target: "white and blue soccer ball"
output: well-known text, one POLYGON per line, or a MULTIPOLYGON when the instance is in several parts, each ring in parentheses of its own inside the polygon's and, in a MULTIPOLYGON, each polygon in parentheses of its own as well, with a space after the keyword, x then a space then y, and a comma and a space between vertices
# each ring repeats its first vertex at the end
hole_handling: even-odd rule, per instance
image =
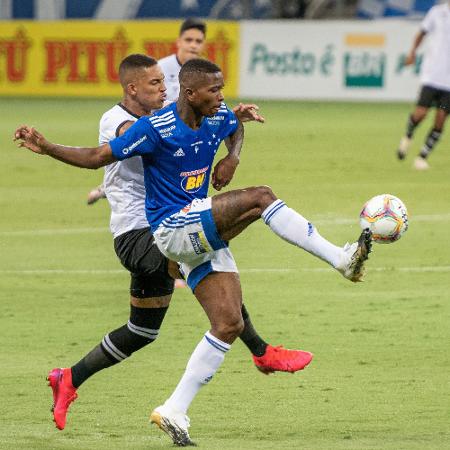
POLYGON ((396 241, 408 230, 408 213, 405 204, 396 196, 389 194, 382 194, 374 197, 366 202, 360 214, 360 224, 362 229, 369 229, 372 233, 372 240, 378 243, 391 243, 396 241))

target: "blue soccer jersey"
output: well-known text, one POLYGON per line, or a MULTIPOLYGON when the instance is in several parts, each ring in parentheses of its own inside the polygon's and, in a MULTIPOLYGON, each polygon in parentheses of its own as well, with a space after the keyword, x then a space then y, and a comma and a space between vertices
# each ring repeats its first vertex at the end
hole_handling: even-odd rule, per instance
POLYGON ((115 159, 121 160, 138 155, 142 156, 146 191, 146 216, 154 232, 163 219, 178 211, 197 198, 206 198, 214 157, 222 141, 236 131, 238 125, 236 115, 223 103, 215 115, 204 118, 198 131, 191 129, 179 118, 175 102, 151 116, 141 118, 121 136, 109 142, 115 159))

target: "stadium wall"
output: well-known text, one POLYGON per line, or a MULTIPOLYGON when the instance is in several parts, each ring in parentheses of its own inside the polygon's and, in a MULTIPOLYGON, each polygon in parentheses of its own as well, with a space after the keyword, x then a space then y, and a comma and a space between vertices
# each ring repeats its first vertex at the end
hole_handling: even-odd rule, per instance
MULTIPOLYGON (((403 62, 419 27, 415 22, 385 20, 368 22, 348 21, 208 21, 209 31, 205 57, 214 61, 223 68, 226 81, 225 95, 230 98, 238 96, 265 99, 388 100, 413 100, 419 85, 420 55, 415 67, 405 67, 403 62)), ((129 53, 143 52, 159 58, 173 52, 180 21, 107 21, 57 21, 53 22, 10 21, 1 23, 0 32, 0 96, 121 96, 121 90, 118 84, 117 67, 122 58, 129 53)))
MULTIPOLYGON (((26 21, 0 22, 0 95, 17 96, 87 96, 104 97, 121 95, 117 71, 119 63, 129 53, 146 53, 158 59, 173 53, 176 49, 174 44, 179 32, 180 21, 132 21, 128 22, 70 21, 40 22, 26 21)), ((239 33, 238 22, 212 21, 208 23, 208 40, 204 56, 221 66, 227 81, 225 95, 236 98, 238 89, 239 33)))
POLYGON ((419 85, 419 74, 422 55, 421 52, 414 67, 404 67, 404 61, 419 27, 419 23, 396 20, 379 21, 325 21, 303 22, 293 21, 241 22, 240 96, 257 98, 288 99, 367 100, 413 100, 419 85))

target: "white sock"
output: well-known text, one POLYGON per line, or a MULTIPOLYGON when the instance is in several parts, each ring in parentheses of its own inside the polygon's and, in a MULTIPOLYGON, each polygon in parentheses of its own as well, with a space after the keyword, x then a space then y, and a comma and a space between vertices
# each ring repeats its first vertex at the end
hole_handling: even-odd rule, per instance
POLYGON ((185 371, 181 379, 176 388, 170 397, 165 403, 174 409, 185 414, 192 401, 202 386, 208 383, 216 372, 224 360, 225 354, 231 346, 215 337, 208 331, 193 352, 189 360, 185 371))
POLYGON ((266 224, 271 228, 273 232, 288 242, 299 247, 320 258, 334 267, 337 267, 341 262, 343 251, 341 247, 336 246, 325 239, 319 234, 315 227, 302 216, 292 209, 288 207, 282 200, 277 199, 265 209, 261 216, 266 224))

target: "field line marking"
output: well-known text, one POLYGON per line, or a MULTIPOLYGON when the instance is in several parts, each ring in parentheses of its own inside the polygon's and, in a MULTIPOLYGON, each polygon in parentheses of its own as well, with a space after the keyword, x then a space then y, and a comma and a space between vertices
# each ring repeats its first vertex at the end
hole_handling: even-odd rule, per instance
MULTIPOLYGON (((27 230, 10 230, 0 231, 0 236, 21 236, 34 235, 38 236, 53 235, 87 234, 91 234, 109 232, 109 228, 105 227, 81 227, 79 228, 66 228, 27 230)), ((410 224, 414 224, 416 222, 420 222, 424 223, 429 222, 450 222, 450 213, 446 214, 423 215, 411 216, 410 219, 410 224)), ((322 225, 354 225, 358 223, 356 215, 354 219, 346 218, 320 218, 311 221, 315 224, 322 225)))
MULTIPOLYGON (((124 269, 49 269, 38 269, 10 270, 0 270, 0 275, 59 275, 108 275, 127 274, 128 272, 124 269)), ((314 273, 331 272, 335 270, 331 268, 300 268, 296 269, 284 268, 245 268, 238 271, 241 273, 256 274, 265 273, 290 273, 307 272, 314 273)), ((406 272, 414 272, 418 273, 427 272, 450 272, 450 265, 445 266, 428 266, 406 267, 379 267, 371 268, 370 271, 379 272, 391 271, 406 272)))
POLYGON ((5 231, 0 231, 0 236, 42 236, 51 235, 49 236, 58 235, 85 234, 89 234, 102 233, 109 232, 109 228, 105 227, 83 227, 81 228, 72 228, 50 229, 25 230, 5 231))

